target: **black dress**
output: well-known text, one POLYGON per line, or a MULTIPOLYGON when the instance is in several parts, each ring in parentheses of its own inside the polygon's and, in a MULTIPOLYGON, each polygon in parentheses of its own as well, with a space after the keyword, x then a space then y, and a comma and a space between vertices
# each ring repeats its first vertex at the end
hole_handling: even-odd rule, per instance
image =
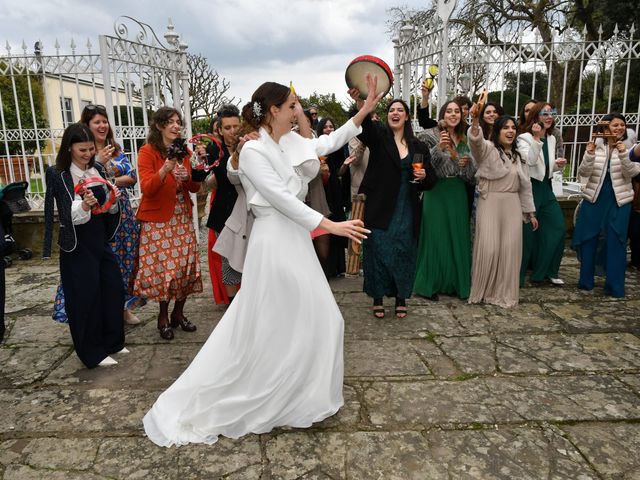
MULTIPOLYGON (((124 289, 117 259, 111 248, 109 241, 113 233, 113 216, 119 217, 120 212, 92 215, 89 221, 83 224, 71 225, 71 211, 68 200, 72 186, 71 176, 69 172, 56 173, 48 170, 47 181, 47 192, 55 198, 61 218, 61 226, 74 229, 76 241, 74 248, 60 250, 60 270, 62 287, 65 294, 65 305, 71 334, 76 352, 83 364, 89 368, 94 368, 104 359, 111 354, 120 351, 124 346, 124 330, 123 317, 124 289), (70 185, 65 184, 63 174, 70 185)), ((102 202, 106 195, 102 187, 93 187, 92 190, 98 202, 102 202)))

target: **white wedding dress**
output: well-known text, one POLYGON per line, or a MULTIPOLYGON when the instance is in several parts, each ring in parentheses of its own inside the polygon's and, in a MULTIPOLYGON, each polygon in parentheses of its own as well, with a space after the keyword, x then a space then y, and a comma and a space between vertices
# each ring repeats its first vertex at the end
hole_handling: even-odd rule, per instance
POLYGON ((189 443, 215 443, 220 435, 237 438, 248 433, 265 433, 279 426, 307 427, 336 413, 343 404, 343 320, 313 248, 310 233, 321 221, 322 215, 303 204, 308 182, 316 176, 319 166, 318 156, 335 151, 361 131, 350 121, 331 135, 313 139, 305 139, 294 133, 286 134, 277 144, 263 129, 259 140, 248 142, 241 151, 239 172, 249 205, 256 217, 250 237, 244 267, 242 287, 215 329, 185 372, 160 396, 143 420, 146 435, 159 446, 181 445, 189 443))

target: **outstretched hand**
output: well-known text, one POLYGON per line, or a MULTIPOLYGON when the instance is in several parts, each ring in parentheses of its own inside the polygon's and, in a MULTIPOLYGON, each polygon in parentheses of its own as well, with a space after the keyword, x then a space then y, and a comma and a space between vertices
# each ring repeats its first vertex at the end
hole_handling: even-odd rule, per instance
POLYGON ((362 220, 349 220, 341 222, 334 222, 324 217, 319 226, 325 230, 332 234, 349 238, 358 243, 362 243, 362 239, 368 239, 366 235, 372 232, 365 228, 362 220))

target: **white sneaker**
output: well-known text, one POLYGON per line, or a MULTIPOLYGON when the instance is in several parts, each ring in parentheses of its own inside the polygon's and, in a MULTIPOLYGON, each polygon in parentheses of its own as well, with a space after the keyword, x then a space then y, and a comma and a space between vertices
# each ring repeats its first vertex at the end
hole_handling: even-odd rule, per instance
POLYGON ((130 353, 130 351, 125 347, 124 347, 119 351, 115 353, 118 354, 123 354, 130 353))
POLYGON ((116 360, 109 356, 106 357, 106 358, 101 361, 98 365, 99 366, 109 366, 116 365, 118 362, 116 360))
POLYGON ((141 322, 139 318, 129 310, 125 308, 123 315, 125 323, 132 325, 135 325, 140 323, 141 322))
POLYGON ((564 285, 565 283, 562 279, 558 278, 552 278, 550 277, 549 279, 551 283, 551 284, 559 286, 560 285, 564 285))

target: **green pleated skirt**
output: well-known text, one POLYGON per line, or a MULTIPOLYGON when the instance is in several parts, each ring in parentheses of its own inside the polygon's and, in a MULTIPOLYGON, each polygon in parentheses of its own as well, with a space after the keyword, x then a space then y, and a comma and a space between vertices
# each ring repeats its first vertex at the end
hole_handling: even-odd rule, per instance
POLYGON ((422 208, 422 219, 418 247, 418 260, 414 292, 420 295, 429 297, 439 293, 457 296, 462 299, 468 298, 470 292, 471 276, 471 238, 467 195, 464 181, 456 177, 439 179, 432 190, 424 192, 422 208))

